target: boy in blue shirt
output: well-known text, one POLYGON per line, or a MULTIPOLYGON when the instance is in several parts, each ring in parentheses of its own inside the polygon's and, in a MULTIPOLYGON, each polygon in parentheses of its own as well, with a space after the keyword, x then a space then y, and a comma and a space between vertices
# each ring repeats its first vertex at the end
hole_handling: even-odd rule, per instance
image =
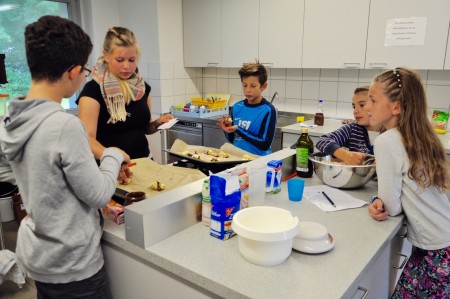
POLYGON ((262 92, 267 88, 267 72, 265 67, 257 61, 253 63, 244 64, 239 71, 245 97, 245 99, 233 105, 231 120, 226 115, 218 121, 218 125, 225 133, 227 140, 234 145, 253 154, 263 156, 272 153, 271 145, 274 137, 277 120, 277 112, 273 105, 262 96, 262 92))

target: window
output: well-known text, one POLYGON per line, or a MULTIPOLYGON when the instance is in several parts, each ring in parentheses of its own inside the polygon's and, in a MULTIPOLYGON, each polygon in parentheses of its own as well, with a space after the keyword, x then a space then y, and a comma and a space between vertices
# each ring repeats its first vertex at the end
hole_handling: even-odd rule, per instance
MULTIPOLYGON (((16 96, 27 94, 31 81, 26 59, 24 43, 24 30, 27 25, 35 21, 44 15, 56 15, 67 18, 79 23, 79 9, 78 0, 49 0, 45 1, 39 0, 0 0, 0 53, 6 54, 5 64, 8 83, 0 87, 0 93, 4 93, 9 94, 9 99, 16 96)), ((64 99, 62 104, 65 109, 76 108, 75 100, 75 96, 70 99, 64 99)))

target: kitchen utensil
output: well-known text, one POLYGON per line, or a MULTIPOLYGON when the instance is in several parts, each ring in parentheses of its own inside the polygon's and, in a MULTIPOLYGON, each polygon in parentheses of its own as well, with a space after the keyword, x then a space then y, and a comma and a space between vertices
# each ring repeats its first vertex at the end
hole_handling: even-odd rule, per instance
POLYGON ((299 222, 299 228, 298 235, 294 237, 293 244, 293 249, 303 252, 308 253, 320 253, 325 252, 331 250, 334 246, 335 242, 333 237, 327 231, 326 227, 321 224, 314 222, 305 222, 299 222))
POLYGON ((333 187, 344 189, 349 189, 361 187, 370 181, 373 177, 375 173, 375 166, 373 165, 374 159, 374 155, 367 154, 365 159, 362 165, 347 165, 332 156, 318 152, 310 155, 309 159, 313 162, 313 168, 316 175, 326 184, 333 187))
POLYGON ((288 187, 288 196, 291 201, 295 201, 298 202, 302 200, 303 193, 304 189, 305 181, 301 179, 297 178, 293 178, 287 181, 288 187))
POLYGON ((250 207, 239 211, 233 216, 232 227, 233 231, 237 233, 238 237, 238 245, 241 255, 247 260, 255 264, 265 266, 274 266, 284 262, 292 251, 293 238, 298 234, 298 218, 293 216, 290 211, 279 208, 267 206, 259 206, 257 207, 250 207))

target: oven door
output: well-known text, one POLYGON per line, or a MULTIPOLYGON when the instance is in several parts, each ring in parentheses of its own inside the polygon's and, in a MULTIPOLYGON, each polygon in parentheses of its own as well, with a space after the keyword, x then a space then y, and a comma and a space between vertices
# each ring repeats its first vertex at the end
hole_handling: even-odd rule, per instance
MULTIPOLYGON (((166 141, 165 145, 167 149, 170 149, 176 139, 179 139, 190 145, 202 145, 203 140, 202 133, 202 124, 198 123, 194 126, 187 126, 183 124, 178 125, 178 123, 171 128, 165 131, 166 141)), ((180 159, 163 151, 162 156, 163 154, 163 163, 168 164, 180 160, 180 159)))

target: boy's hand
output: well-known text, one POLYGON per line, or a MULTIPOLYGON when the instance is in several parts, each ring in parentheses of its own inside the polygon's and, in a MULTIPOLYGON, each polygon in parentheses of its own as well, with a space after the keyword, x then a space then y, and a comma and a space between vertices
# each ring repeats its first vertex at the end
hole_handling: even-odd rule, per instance
POLYGON ((237 125, 233 125, 232 119, 229 116, 225 115, 220 118, 217 124, 224 132, 228 133, 232 133, 236 131, 238 127, 237 125))

